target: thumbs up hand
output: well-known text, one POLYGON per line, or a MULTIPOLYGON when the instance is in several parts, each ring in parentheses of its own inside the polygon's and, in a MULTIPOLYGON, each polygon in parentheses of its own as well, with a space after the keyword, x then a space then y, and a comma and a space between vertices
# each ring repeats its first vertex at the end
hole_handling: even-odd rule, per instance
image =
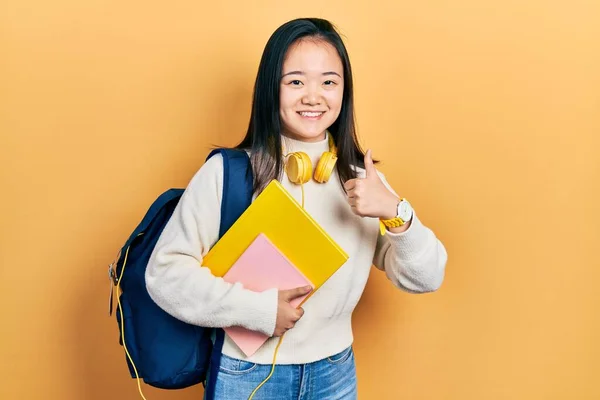
POLYGON ((367 150, 364 159, 366 174, 365 178, 358 178, 349 180, 343 185, 347 192, 349 205, 354 213, 362 217, 371 217, 385 219, 391 219, 396 217, 397 213, 398 197, 387 188, 379 176, 372 160, 371 150, 367 150))

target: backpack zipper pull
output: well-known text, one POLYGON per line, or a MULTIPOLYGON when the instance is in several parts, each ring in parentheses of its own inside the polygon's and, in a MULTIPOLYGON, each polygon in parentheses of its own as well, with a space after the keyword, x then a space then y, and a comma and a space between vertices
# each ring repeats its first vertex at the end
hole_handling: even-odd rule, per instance
POLYGON ((110 283, 109 305, 109 316, 112 316, 112 314, 114 306, 113 293, 114 295, 114 289, 117 282, 117 279, 115 266, 116 262, 114 261, 110 264, 109 265, 108 272, 110 283))

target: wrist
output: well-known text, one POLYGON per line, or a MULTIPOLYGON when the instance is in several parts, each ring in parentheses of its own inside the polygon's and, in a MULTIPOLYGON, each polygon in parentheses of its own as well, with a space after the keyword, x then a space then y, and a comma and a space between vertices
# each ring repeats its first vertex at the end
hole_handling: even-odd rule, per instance
POLYGON ((394 196, 390 196, 387 200, 386 198, 385 206, 383 209, 382 215, 379 216, 380 219, 385 220, 393 219, 397 217, 397 214, 399 199, 394 196))

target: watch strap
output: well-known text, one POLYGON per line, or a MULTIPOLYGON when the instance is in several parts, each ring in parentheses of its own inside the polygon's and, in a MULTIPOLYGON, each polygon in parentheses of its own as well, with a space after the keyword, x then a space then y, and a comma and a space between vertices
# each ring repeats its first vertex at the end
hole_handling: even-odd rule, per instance
POLYGON ((406 222, 402 219, 398 217, 395 218, 386 220, 382 219, 380 219, 380 229, 381 235, 385 235, 386 228, 393 228, 403 226, 406 222))

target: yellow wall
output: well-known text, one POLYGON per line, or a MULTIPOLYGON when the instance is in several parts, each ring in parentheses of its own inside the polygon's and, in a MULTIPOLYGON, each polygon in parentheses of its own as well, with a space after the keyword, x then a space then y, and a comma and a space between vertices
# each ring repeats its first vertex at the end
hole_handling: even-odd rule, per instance
MULTIPOLYGON (((449 250, 447 277, 440 292, 417 297, 394 290, 381 273, 374 273, 355 315, 356 348, 361 399, 599 399, 600 389, 596 382, 600 368, 599 258, 600 230, 600 2, 583 0, 559 1, 333 1, 307 3, 272 1, 222 3, 184 0, 164 2, 124 1, 6 1, 0 11, 1 186, 0 265, 2 320, 0 330, 0 399, 104 400, 115 391, 117 399, 138 399, 135 382, 128 378, 114 318, 107 315, 107 266, 157 194, 169 187, 184 186, 201 164, 211 143, 233 144, 244 134, 254 76, 264 43, 275 28, 288 19, 309 15, 328 17, 342 27, 355 69, 358 121, 362 140, 383 162, 380 167, 397 190, 412 200, 426 224, 433 228, 449 250)), ((148 400, 201 398, 201 388, 169 393, 144 387, 148 400)))

